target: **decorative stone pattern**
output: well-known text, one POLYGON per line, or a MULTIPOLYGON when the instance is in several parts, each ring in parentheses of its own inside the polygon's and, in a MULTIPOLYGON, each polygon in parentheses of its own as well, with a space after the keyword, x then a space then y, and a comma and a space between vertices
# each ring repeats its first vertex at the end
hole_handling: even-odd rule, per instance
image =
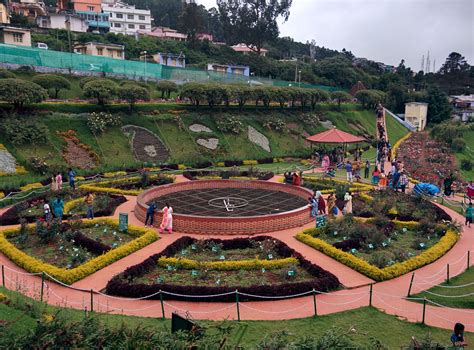
POLYGON ((0 173, 3 173, 12 174, 16 173, 16 162, 14 157, 5 149, 0 149, 0 173))
POLYGON ((197 139, 196 143, 208 149, 212 150, 216 150, 218 146, 219 142, 219 139, 215 138, 205 139, 200 139, 197 139))
POLYGON ((131 144, 134 156, 138 160, 157 164, 166 161, 169 157, 169 151, 159 137, 147 129, 136 125, 126 125, 121 128, 123 132, 131 136, 131 144))
POLYGON ((264 135, 251 126, 248 126, 248 139, 255 144, 259 146, 268 152, 272 152, 270 147, 268 138, 264 135))
POLYGON ((200 133, 200 132, 207 133, 212 133, 212 130, 206 126, 204 125, 195 123, 195 124, 190 125, 189 130, 193 132, 200 133))
MULTIPOLYGON (((310 215, 310 210, 308 205, 300 208, 282 213, 256 216, 230 217, 202 216, 179 214, 179 208, 174 208, 173 223, 173 229, 179 232, 185 233, 204 234, 222 234, 251 235, 275 231, 301 226, 315 220, 310 215)), ((244 188, 250 191, 253 189, 263 189, 286 192, 305 199, 311 196, 312 191, 304 188, 295 186, 263 181, 211 180, 201 180, 165 185, 147 190, 138 196, 134 212, 135 216, 141 221, 145 221, 146 210, 148 202, 161 196, 179 191, 194 190, 214 188, 244 188)), ((159 225, 163 216, 159 212, 155 214, 155 224, 159 225)))
POLYGON ((333 129, 334 127, 333 123, 329 120, 325 120, 327 121, 320 121, 320 123, 324 128, 329 129, 333 129))

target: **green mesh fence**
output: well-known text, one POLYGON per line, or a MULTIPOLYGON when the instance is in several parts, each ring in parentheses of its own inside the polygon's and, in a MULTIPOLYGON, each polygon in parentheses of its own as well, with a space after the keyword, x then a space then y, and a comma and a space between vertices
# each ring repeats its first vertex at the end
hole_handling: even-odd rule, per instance
POLYGON ((153 63, 148 63, 137 61, 121 60, 98 56, 84 55, 10 45, 0 44, 0 62, 20 65, 40 67, 46 67, 54 69, 64 69, 72 72, 111 73, 126 76, 132 78, 142 78, 146 76, 150 78, 171 80, 181 82, 207 82, 238 83, 255 85, 260 84, 283 87, 294 86, 299 86, 303 88, 317 88, 329 91, 340 90, 337 88, 320 85, 315 85, 263 78, 249 77, 237 74, 232 74, 210 71, 186 68, 186 69, 160 65, 153 63))
POLYGON ((160 79, 162 66, 158 64, 149 63, 108 58, 104 57, 54 51, 0 44, 0 62, 22 65, 41 67, 47 67, 57 69, 64 69, 74 71, 97 73, 101 72, 122 75, 129 77, 147 77, 160 79))

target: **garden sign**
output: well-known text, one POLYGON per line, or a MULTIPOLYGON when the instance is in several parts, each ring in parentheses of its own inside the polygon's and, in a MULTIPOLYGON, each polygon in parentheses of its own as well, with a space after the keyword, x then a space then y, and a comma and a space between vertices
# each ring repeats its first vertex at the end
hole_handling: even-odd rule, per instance
POLYGON ((119 213, 119 231, 123 232, 127 232, 128 230, 128 214, 126 213, 119 213))
POLYGON ((316 228, 321 228, 325 226, 327 222, 327 218, 326 215, 320 215, 316 216, 316 228))

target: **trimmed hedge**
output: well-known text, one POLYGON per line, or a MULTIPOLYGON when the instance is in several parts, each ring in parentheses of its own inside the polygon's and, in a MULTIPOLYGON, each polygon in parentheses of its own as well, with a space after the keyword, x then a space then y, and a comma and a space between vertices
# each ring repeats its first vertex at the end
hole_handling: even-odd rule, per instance
POLYGON ((76 233, 75 231, 73 238, 75 243, 85 249, 95 254, 100 255, 105 253, 111 250, 113 248, 88 237, 81 233, 82 232, 77 231, 76 233))
MULTIPOLYGON (((86 277, 95 272, 128 255, 150 244, 158 239, 154 230, 150 229, 146 229, 134 226, 129 226, 128 232, 132 235, 136 236, 137 238, 100 256, 96 257, 81 265, 75 268, 71 269, 60 268, 50 264, 45 263, 27 254, 8 241, 6 237, 18 233, 18 228, 0 231, 0 251, 18 266, 32 273, 44 272, 56 279, 67 284, 71 284, 86 277)), ((97 219, 89 220, 82 222, 85 227, 93 226, 97 223, 106 223, 111 226, 118 229, 118 221, 105 218, 99 218, 97 219)), ((29 229, 33 231, 33 225, 29 225, 29 229)))
POLYGON ((187 171, 183 172, 183 177, 189 180, 198 180, 199 178, 214 179, 246 179, 246 178, 250 179, 254 178, 260 180, 267 181, 275 176, 273 172, 257 172, 252 174, 247 171, 243 171, 235 172, 223 170, 222 171, 216 170, 217 171, 209 170, 210 171, 203 170, 197 170, 195 171, 187 171))
MULTIPOLYGON (((295 258, 303 268, 316 278, 312 281, 274 285, 256 285, 248 287, 202 286, 185 286, 165 283, 145 284, 137 284, 131 283, 134 279, 154 269, 160 258, 173 256, 198 240, 190 237, 182 237, 167 247, 160 253, 152 255, 141 263, 128 268, 122 273, 112 278, 108 283, 106 287, 107 294, 126 297, 144 297, 157 293, 161 290, 172 293, 189 295, 193 297, 185 297, 163 294, 163 299, 202 301, 235 301, 235 295, 227 295, 210 298, 198 297, 202 295, 212 295, 230 292, 237 290, 244 293, 262 296, 286 296, 310 291, 314 289, 320 291, 328 291, 339 287, 340 283, 336 276, 305 259, 301 254, 290 248, 285 244, 277 240, 276 250, 280 256, 288 258, 295 258)), ((206 240, 206 242, 212 242, 216 244, 222 244, 222 249, 244 249, 250 247, 250 240, 246 238, 236 238, 231 240, 222 240, 218 239, 206 240)), ((276 240, 272 237, 260 236, 251 239, 255 241, 263 241, 269 239, 276 240)), ((240 296, 240 300, 264 300, 266 299, 248 297, 240 296)), ((161 295, 157 294, 150 299, 159 299, 161 295)))
MULTIPOLYGON (((134 183, 138 183, 142 178, 138 176, 133 176, 126 178, 122 178, 111 180, 101 181, 89 184, 82 184, 79 188, 86 191, 104 193, 126 195, 136 196, 144 191, 140 189, 126 189, 114 188, 113 186, 127 185, 128 184, 132 186, 134 183)), ((150 175, 150 185, 154 185, 157 186, 174 182, 174 177, 166 175, 150 175)))

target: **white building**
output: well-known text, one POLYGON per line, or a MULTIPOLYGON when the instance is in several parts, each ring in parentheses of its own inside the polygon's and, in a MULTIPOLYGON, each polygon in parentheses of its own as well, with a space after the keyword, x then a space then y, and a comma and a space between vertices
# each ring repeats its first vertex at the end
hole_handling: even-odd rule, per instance
POLYGON ((62 29, 69 30, 73 32, 87 32, 88 28, 87 23, 85 19, 75 15, 64 13, 60 13, 56 14, 52 14, 45 16, 37 17, 37 23, 40 28, 55 29, 62 29))
POLYGON ((409 122, 417 128, 417 131, 422 131, 426 127, 427 121, 428 104, 419 102, 410 102, 405 104, 405 121, 409 122))
POLYGON ((108 2, 103 2, 102 7, 103 12, 109 14, 110 32, 131 35, 135 35, 139 32, 150 32, 152 19, 150 10, 140 9, 136 9, 135 6, 126 4, 118 1, 110 5, 108 2))

